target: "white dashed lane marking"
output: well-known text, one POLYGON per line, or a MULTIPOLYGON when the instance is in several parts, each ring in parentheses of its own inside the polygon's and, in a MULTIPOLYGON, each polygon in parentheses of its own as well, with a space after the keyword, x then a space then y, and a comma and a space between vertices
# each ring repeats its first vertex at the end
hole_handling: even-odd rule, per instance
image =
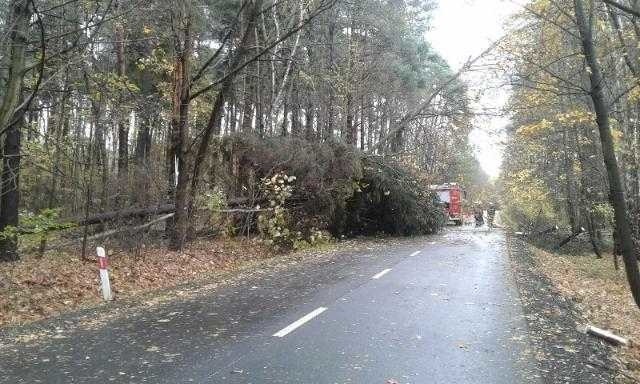
POLYGON ((389 268, 378 273, 371 278, 374 279, 378 279, 380 278, 387 273, 391 271, 391 269, 389 268))
POLYGON ((325 307, 319 307, 313 311, 294 322, 289 325, 281 330, 272 335, 275 337, 283 337, 292 332, 309 321, 328 309, 325 307))
MULTIPOLYGON (((322 313, 328 309, 325 307, 320 307, 302 317, 274 334, 273 333, 273 337, 284 337, 322 313)), ((378 273, 371 278, 374 279, 379 279, 393 269, 387 268, 378 273)), ((414 251, 410 256, 412 257, 418 255, 421 251, 414 251)))

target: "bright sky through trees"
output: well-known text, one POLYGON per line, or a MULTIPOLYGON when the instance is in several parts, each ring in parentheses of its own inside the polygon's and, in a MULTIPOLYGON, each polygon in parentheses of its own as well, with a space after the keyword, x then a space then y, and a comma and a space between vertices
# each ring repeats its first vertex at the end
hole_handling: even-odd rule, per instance
MULTIPOLYGON (((494 41, 505 34, 504 22, 520 8, 515 1, 503 0, 440 0, 437 8, 433 14, 433 28, 428 33, 428 39, 433 46, 450 64, 455 70, 459 69, 467 60, 481 53, 494 41)), ((501 131, 510 121, 504 117, 492 117, 484 116, 477 119, 477 128, 471 133, 470 141, 476 148, 476 155, 483 169, 492 177, 498 176, 502 159, 502 150, 500 144, 503 138, 501 131)), ((480 111, 493 111, 502 107, 508 98, 508 89, 501 87, 482 94, 476 107, 480 111)), ((473 72, 465 76, 466 80, 470 82, 472 88, 480 84, 486 84, 488 74, 481 72, 473 72)))

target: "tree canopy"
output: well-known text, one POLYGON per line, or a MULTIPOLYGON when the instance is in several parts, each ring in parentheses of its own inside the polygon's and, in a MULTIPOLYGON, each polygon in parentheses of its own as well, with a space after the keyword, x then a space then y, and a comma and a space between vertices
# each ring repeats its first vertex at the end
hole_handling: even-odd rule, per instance
MULTIPOLYGON (((259 181, 286 170, 305 169, 283 156, 271 156, 268 151, 279 151, 286 156, 295 144, 324 154, 323 144, 342 143, 331 150, 347 150, 361 160, 352 173, 342 173, 345 183, 362 183, 371 165, 399 167, 398 181, 412 176, 427 191, 430 184, 454 181, 472 183, 483 178, 467 140, 472 124, 466 85, 424 38, 435 1, 373 0, 350 2, 339 0, 270 1, 264 0, 222 0, 156 1, 4 0, 0 1, 0 139, 2 143, 0 259, 17 259, 20 234, 33 232, 26 218, 37 216, 52 226, 110 212, 149 212, 148 207, 172 206, 174 214, 165 225, 169 248, 179 249, 188 238, 204 197, 220 196, 226 201, 243 201, 242 210, 253 210, 265 196, 259 181), (252 158, 245 146, 253 146, 252 158)), ((345 210, 361 187, 345 189, 341 205, 345 210)), ((108 223, 82 231, 83 244, 108 223)), ((316 220, 321 230, 333 226, 325 220, 316 220)), ((423 192, 409 188, 412 199, 423 192)), ((317 194, 309 183, 307 194, 317 194)), ((370 180, 380 185, 391 182, 370 180)))

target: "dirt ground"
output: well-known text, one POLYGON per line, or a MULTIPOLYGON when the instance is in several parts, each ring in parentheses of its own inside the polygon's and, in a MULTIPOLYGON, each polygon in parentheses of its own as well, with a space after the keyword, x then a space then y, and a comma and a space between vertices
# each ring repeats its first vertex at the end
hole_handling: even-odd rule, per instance
POLYGON ((574 305, 585 323, 613 331, 614 333, 631 339, 632 343, 631 347, 619 347, 611 348, 612 353, 611 360, 607 365, 618 372, 617 381, 627 383, 640 382, 640 311, 634 302, 627 284, 624 270, 615 270, 611 254, 599 260, 593 254, 579 255, 561 255, 548 252, 531 246, 531 253, 536 270, 548 278, 554 286, 555 290, 574 305))

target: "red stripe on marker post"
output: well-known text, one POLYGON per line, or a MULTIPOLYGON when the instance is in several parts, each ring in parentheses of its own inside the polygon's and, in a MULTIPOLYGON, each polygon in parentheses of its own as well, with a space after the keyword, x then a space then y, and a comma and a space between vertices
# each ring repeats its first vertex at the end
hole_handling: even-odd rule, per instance
POLYGON ((100 256, 98 257, 99 267, 101 269, 107 269, 108 265, 108 259, 105 257, 100 257, 100 256))
POLYGON ((104 300, 111 300, 112 298, 110 283, 107 269, 108 265, 108 260, 105 251, 103 247, 97 247, 96 251, 98 258, 100 275, 101 285, 101 289, 103 296, 104 300))

